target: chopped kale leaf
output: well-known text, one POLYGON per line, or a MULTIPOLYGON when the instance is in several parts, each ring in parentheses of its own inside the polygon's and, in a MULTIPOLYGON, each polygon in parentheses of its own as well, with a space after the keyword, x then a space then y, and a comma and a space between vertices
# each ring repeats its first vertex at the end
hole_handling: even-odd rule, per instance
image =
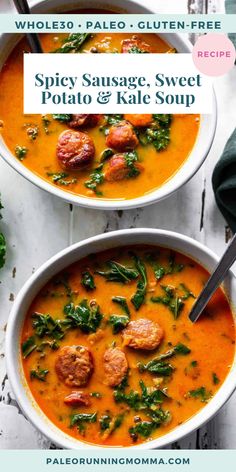
POLYGON ((42 369, 39 367, 35 370, 31 370, 30 373, 30 378, 31 380, 36 379, 40 381, 44 382, 46 381, 46 377, 49 372, 50 371, 46 369, 42 369))
POLYGON ((136 310, 140 310, 139 309, 144 302, 145 300, 147 289, 147 277, 146 268, 144 264, 140 258, 134 254, 133 256, 135 263, 136 268, 138 272, 140 275, 140 280, 138 281, 137 288, 136 292, 131 299, 131 301, 133 304, 136 310))
POLYGON ((91 34, 87 33, 70 33, 63 41, 63 45, 52 52, 57 53, 79 53, 82 47, 85 43, 85 42, 91 38, 91 34))
POLYGON ((91 291, 95 289, 96 288, 93 275, 87 270, 88 271, 83 272, 82 276, 82 280, 81 282, 83 286, 87 291, 91 291))
POLYGON ((118 282, 122 283, 124 284, 136 279, 137 278, 139 274, 138 270, 123 265, 115 261, 109 261, 106 263, 109 268, 107 271, 96 271, 96 273, 106 278, 107 281, 118 282))

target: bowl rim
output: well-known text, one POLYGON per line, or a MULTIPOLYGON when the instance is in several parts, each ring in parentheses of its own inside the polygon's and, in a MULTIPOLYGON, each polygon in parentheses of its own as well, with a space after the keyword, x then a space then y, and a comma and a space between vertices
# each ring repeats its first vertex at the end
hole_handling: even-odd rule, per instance
MULTIPOLYGON (((19 162, 6 145, 0 135, 0 154, 6 163, 8 164, 24 178, 35 185, 39 188, 61 199, 65 202, 81 207, 102 210, 126 210, 149 205, 156 203, 170 196, 190 180, 200 168, 207 157, 211 148, 215 134, 217 122, 217 103, 214 89, 212 86, 212 114, 208 115, 201 115, 200 126, 199 132, 194 145, 189 155, 178 170, 160 187, 153 190, 141 196, 131 199, 107 199, 91 198, 84 196, 74 194, 54 185, 33 172, 19 162), (208 127, 207 133, 203 142, 197 151, 194 150, 198 144, 199 133, 208 127), (196 152, 198 158, 191 159, 191 157, 196 152), (192 164, 188 166, 190 159, 192 164)), ((165 39, 170 38, 167 42, 178 43, 183 50, 190 53, 192 49, 191 42, 182 35, 174 33, 163 33, 159 35, 165 39)), ((36 0, 32 7, 32 12, 37 12, 42 6, 50 11, 50 6, 45 5, 45 0, 36 0)), ((3 43, 3 49, 10 40, 17 36, 13 34, 4 34, 0 36, 0 47, 3 43)), ((128 0, 133 9, 136 6, 143 9, 145 13, 153 13, 150 7, 143 6, 135 0, 128 0)), ((109 0, 101 0, 100 9, 103 3, 109 6, 109 0)), ((129 3, 127 7, 129 10, 129 3)))
MULTIPOLYGON (((89 254, 94 246, 98 248, 95 252, 99 252, 105 250, 108 241, 108 248, 122 246, 122 240, 128 240, 134 236, 134 241, 141 239, 137 244, 154 244, 153 239, 157 240, 156 244, 165 247, 175 247, 175 250, 184 253, 183 249, 177 249, 183 245, 196 251, 201 261, 196 255, 192 258, 204 266, 205 258, 211 260, 208 264, 216 264, 220 258, 212 251, 204 245, 189 237, 171 231, 156 229, 138 228, 140 229, 128 229, 115 231, 91 237, 64 249, 45 262, 26 282, 17 296, 12 308, 7 325, 5 354, 8 378, 16 399, 25 415, 34 426, 52 442, 66 449, 108 449, 110 447, 85 443, 68 435, 55 426, 37 406, 37 402, 33 405, 33 396, 29 398, 30 389, 19 373, 21 362, 19 348, 14 352, 15 344, 19 347, 21 330, 26 311, 35 294, 33 294, 24 312, 24 302, 31 289, 39 284, 35 291, 36 294, 47 280, 51 278, 58 271, 85 256, 79 251, 89 254), (19 315, 21 327, 15 328, 19 315), (62 261, 62 267, 57 270, 57 264, 62 261), (53 272, 47 279, 47 273, 53 268, 53 272), (166 243, 160 243, 160 239, 166 241, 166 243)), ((137 445, 130 446, 124 449, 149 449, 162 448, 180 439, 193 432, 207 422, 215 415, 231 396, 236 388, 236 357, 233 365, 222 385, 208 404, 197 413, 181 425, 156 439, 137 445)), ((227 280, 234 285, 234 290, 230 289, 231 294, 236 291, 236 279, 232 271, 228 271, 227 280)), ((232 312, 236 315, 235 310, 231 303, 232 312)), ((191 254, 186 251, 186 255, 191 254)))

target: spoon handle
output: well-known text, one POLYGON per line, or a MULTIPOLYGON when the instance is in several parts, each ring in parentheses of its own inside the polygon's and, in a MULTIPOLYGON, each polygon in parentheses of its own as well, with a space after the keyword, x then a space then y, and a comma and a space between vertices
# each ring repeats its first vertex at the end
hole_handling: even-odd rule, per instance
POLYGON ((28 1, 26 0, 13 0, 16 7, 19 13, 24 14, 30 14, 30 10, 29 8, 28 1))
MULTIPOLYGON (((43 52, 39 38, 37 34, 35 33, 29 33, 26 35, 32 52, 35 53, 43 53, 43 52)), ((31 14, 30 9, 27 0, 13 0, 16 8, 19 13, 22 14, 31 14)))
POLYGON ((198 319, 212 296, 221 283, 224 279, 228 271, 235 261, 236 259, 236 233, 228 246, 224 254, 213 273, 210 277, 199 297, 193 307, 189 315, 190 320, 194 323, 198 319))

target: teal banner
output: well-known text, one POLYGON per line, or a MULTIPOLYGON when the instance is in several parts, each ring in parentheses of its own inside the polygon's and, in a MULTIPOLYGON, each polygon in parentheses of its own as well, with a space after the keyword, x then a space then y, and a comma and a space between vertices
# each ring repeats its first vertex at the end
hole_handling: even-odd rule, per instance
POLYGON ((223 470, 234 471, 236 460, 236 451, 228 450, 158 450, 152 451, 142 450, 114 449, 94 450, 83 449, 76 451, 46 450, 10 451, 0 451, 1 470, 18 470, 26 472, 56 472, 77 471, 81 470, 85 472, 144 472, 154 472, 158 471, 173 472, 177 471, 182 472, 196 472, 209 469, 219 472, 223 470))
POLYGON ((183 33, 195 33, 218 32, 231 33, 236 32, 236 14, 213 14, 185 15, 149 14, 137 15, 131 14, 121 15, 115 14, 107 15, 101 14, 95 15, 63 14, 33 14, 29 15, 9 14, 0 14, 0 33, 54 32, 110 32, 112 31, 117 32, 121 31, 126 32, 167 32, 172 33, 176 32, 183 33))

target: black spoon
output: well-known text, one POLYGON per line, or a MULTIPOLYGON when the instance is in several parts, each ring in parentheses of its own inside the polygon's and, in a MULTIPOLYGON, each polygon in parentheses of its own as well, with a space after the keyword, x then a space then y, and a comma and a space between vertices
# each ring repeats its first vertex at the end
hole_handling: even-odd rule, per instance
MULTIPOLYGON (((35 53, 43 53, 43 51, 38 35, 35 33, 29 33, 26 35, 32 52, 35 53)), ((30 9, 27 0, 13 0, 18 13, 23 14, 31 14, 30 9)))

